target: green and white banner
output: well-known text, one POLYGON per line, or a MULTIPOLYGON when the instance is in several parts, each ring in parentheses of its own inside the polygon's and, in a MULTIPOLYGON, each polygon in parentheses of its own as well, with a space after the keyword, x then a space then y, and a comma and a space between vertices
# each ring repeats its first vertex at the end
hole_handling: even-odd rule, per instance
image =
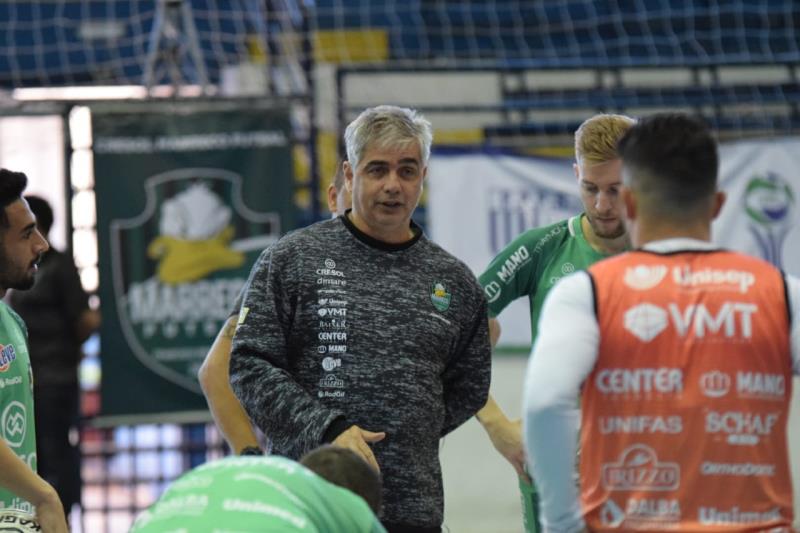
POLYGON ((224 109, 217 110, 164 104, 124 109, 93 108, 92 119, 102 324, 101 335, 101 415, 145 418, 156 413, 201 412, 207 408, 195 375, 261 250, 293 226, 292 171, 289 116, 287 110, 270 108, 224 109))
MULTIPOLYGON (((579 213, 582 209, 571 159, 550 159, 480 151, 436 152, 430 162, 428 176, 428 227, 432 238, 447 250, 463 260, 479 275, 499 251, 519 234, 530 228, 546 225, 579 213)), ((713 240, 723 247, 760 257, 795 275, 800 275, 800 248, 790 244, 800 242, 800 170, 800 137, 725 143, 720 146, 720 187, 727 193, 727 200, 720 215, 713 225, 713 240)), ((498 316, 502 328, 501 345, 507 347, 530 347, 529 307, 526 299, 520 299, 509 306, 498 316)))

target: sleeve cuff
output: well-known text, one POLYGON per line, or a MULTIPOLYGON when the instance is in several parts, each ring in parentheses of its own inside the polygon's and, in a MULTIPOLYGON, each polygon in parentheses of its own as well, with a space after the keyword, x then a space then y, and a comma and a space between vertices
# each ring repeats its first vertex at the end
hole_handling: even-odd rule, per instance
POLYGON ((322 439, 322 443, 331 443, 342 433, 352 425, 341 415, 333 420, 324 433, 322 439))

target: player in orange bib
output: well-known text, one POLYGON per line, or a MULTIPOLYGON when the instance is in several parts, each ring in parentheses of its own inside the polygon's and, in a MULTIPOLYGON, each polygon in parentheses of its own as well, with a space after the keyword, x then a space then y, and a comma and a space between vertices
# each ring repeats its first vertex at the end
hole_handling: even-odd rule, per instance
POLYGON ((710 243, 711 223, 721 209, 725 195, 717 189, 718 157, 716 143, 706 127, 696 119, 680 114, 661 114, 640 121, 620 140, 627 227, 636 250, 601 262, 558 283, 545 302, 527 374, 524 400, 526 448, 536 483, 540 488, 542 520, 546 532, 660 530, 695 532, 752 531, 789 532, 794 518, 786 432, 793 373, 800 373, 800 281, 761 260, 720 249, 710 243), (574 459, 578 421, 573 398, 581 391, 579 490, 574 483, 574 459))

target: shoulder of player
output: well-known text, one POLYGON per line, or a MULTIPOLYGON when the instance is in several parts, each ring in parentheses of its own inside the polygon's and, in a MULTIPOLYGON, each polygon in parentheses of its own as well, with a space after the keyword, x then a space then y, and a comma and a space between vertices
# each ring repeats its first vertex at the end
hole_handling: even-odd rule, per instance
POLYGON ((460 272, 471 276, 472 270, 460 259, 444 249, 436 243, 424 237, 419 241, 422 260, 431 264, 432 266, 455 272, 460 272))
POLYGON ((11 308, 11 307, 1 300, 0 301, 0 313, 4 312, 10 315, 22 332, 23 336, 27 338, 27 327, 24 321, 18 313, 11 308))
POLYGON ((327 243, 334 239, 340 228, 341 223, 336 220, 324 220, 305 227, 292 230, 288 232, 281 237, 264 252, 275 257, 279 257, 287 255, 294 257, 315 253, 324 243, 327 243))
POLYGON ((522 233, 508 245, 504 249, 501 254, 508 253, 512 253, 524 246, 527 251, 530 255, 540 255, 556 248, 570 238, 571 234, 569 226, 569 219, 565 219, 549 225, 530 229, 522 233))
POLYGON ((451 279, 461 285, 470 287, 476 294, 482 297, 483 290, 471 268, 462 260, 445 250, 440 246, 426 238, 422 238, 419 243, 423 252, 423 260, 426 265, 426 273, 442 276, 443 279, 447 278, 451 279))

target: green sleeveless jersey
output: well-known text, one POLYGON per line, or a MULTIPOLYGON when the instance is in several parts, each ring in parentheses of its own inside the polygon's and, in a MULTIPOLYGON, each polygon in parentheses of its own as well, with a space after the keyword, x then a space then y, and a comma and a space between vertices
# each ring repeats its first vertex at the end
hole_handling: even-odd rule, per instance
MULTIPOLYGON (((24 323, 20 317, 4 303, 0 303, 0 434, 11 450, 35 471, 36 467, 36 448, 33 394, 33 378, 26 340, 27 336, 24 323)), ((33 506, 7 489, 0 487, 0 508, 15 508, 34 514, 33 506)))
POLYGON ((295 461, 277 456, 229 457, 202 465, 185 474, 173 483, 156 503, 140 515, 134 524, 131 533, 160 533, 176 531, 198 533, 209 532, 311 532, 386 533, 384 529, 367 504, 362 498, 347 490, 333 485, 295 461))
POLYGON ((563 276, 585 268, 608 256, 595 250, 585 238, 581 224, 582 215, 578 215, 548 226, 532 229, 524 232, 503 249, 492 261, 479 279, 489 303, 489 315, 495 317, 515 299, 525 296, 529 297, 532 342, 536 340, 538 320, 542 305, 547 294, 556 282, 563 276))

